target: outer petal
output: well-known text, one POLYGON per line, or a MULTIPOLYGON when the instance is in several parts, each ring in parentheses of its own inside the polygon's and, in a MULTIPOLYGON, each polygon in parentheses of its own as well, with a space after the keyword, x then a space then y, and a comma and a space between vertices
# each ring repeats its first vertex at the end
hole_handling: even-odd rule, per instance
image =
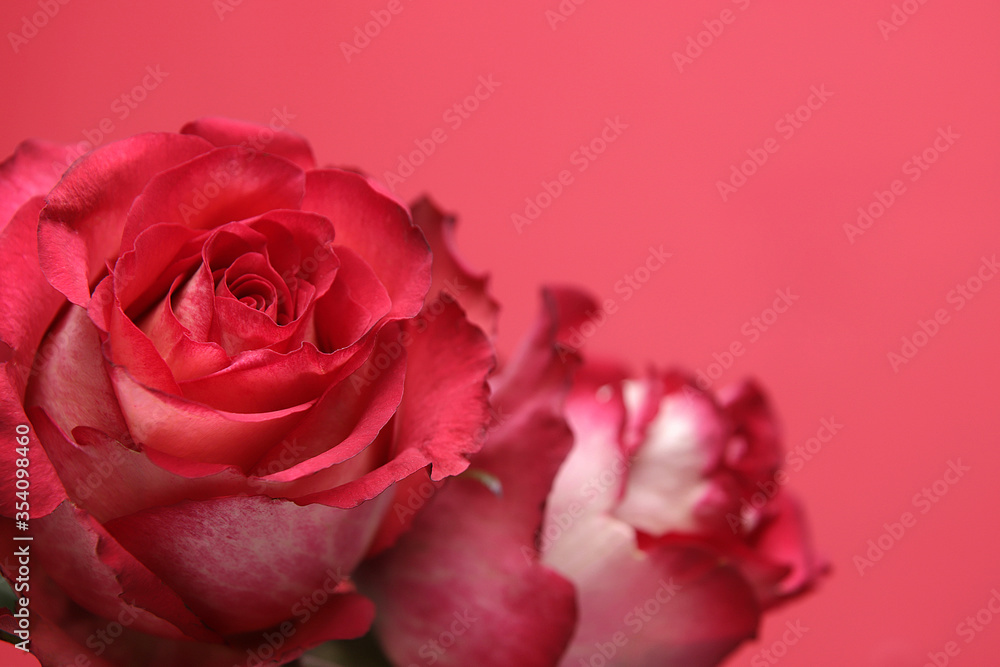
POLYGON ((750 380, 735 385, 729 386, 720 391, 720 402, 734 427, 734 434, 726 453, 726 465, 737 471, 752 485, 759 481, 772 477, 780 466, 782 450, 780 443, 780 430, 766 395, 758 385, 750 380))
POLYGON ((664 543, 648 551, 637 550, 634 533, 612 518, 589 523, 584 541, 588 552, 579 559, 580 569, 569 563, 559 563, 558 567, 575 583, 579 594, 580 621, 571 646, 559 664, 563 667, 575 667, 589 663, 596 656, 606 656, 609 664, 681 667, 708 667, 716 665, 739 643, 755 634, 760 612, 753 592, 736 568, 722 564, 715 552, 688 545, 664 543), (600 555, 593 553, 593 545, 600 545, 600 555))
POLYGON ((14 381, 9 375, 9 364, 3 364, 0 379, 0 424, 10 435, 5 438, 6 450, 0 456, 0 486, 9 492, 0 495, 0 516, 14 518, 18 499, 14 493, 17 477, 17 461, 20 456, 16 448, 20 446, 17 437, 27 437, 29 466, 31 477, 31 494, 30 517, 34 519, 51 513, 67 496, 57 473, 45 451, 39 444, 19 397, 13 389, 14 381), (24 425, 30 428, 29 432, 23 435, 24 425))
POLYGON ((65 300, 61 294, 51 287, 45 279, 38 264, 37 243, 38 217, 44 203, 42 197, 34 197, 18 210, 11 221, 0 232, 0 313, 0 345, 5 351, 0 360, 13 362, 13 372, 18 379, 18 391, 22 394, 40 340, 65 300))
POLYGON ((436 665, 506 664, 542 667, 552 665, 564 649, 575 622, 574 590, 560 576, 538 564, 536 542, 546 497, 557 470, 573 440, 561 414, 561 405, 576 358, 562 361, 555 346, 560 322, 556 301, 547 295, 547 313, 519 357, 524 362, 507 369, 507 387, 520 384, 514 376, 541 378, 530 397, 513 393, 498 394, 498 414, 514 410, 495 427, 482 451, 473 458, 473 471, 491 481, 489 487, 474 477, 451 478, 414 518, 411 530, 361 571, 363 590, 371 590, 378 609, 376 627, 384 647, 397 664, 411 664, 432 655, 436 665), (445 651, 441 648, 446 632, 458 638, 445 651))
POLYGON ((90 426, 116 437, 123 436, 128 430, 107 372, 98 331, 83 308, 71 305, 49 333, 41 348, 45 361, 38 366, 39 370, 36 380, 29 385, 25 406, 41 406, 57 426, 68 433, 78 425, 90 426))
MULTIPOLYGON (((89 656, 83 644, 72 638, 66 630, 55 623, 50 622, 45 616, 36 612, 32 620, 31 653, 43 667, 60 667, 64 665, 73 665, 81 654, 88 659, 88 667, 115 667, 113 663, 95 655, 89 656)), ((11 630, 17 627, 16 621, 7 609, 0 609, 0 627, 11 630)), ((23 663, 13 663, 18 666, 23 663)))
POLYGON ((43 195, 52 189, 77 153, 72 147, 36 140, 27 140, 18 145, 13 155, 0 163, 0 231, 23 204, 33 197, 43 195))
MULTIPOLYGON (((12 221, 0 231, 0 303, 4 316, 0 318, 0 425, 8 435, 8 445, 0 455, 0 480, 4 489, 14 489, 17 454, 14 449, 14 436, 22 434, 16 430, 19 425, 30 425, 22 407, 27 382, 31 374, 37 374, 53 348, 45 347, 43 356, 35 357, 39 342, 65 299, 47 284, 38 267, 36 245, 37 216, 43 201, 35 197, 19 210, 12 221)), ((44 452, 37 447, 30 455, 32 479, 32 509, 34 513, 47 514, 66 496, 44 452)), ((6 493, 0 500, 0 515, 14 516, 16 498, 13 493, 6 493)), ((25 434, 35 444, 33 435, 25 434)))
POLYGON ((471 321, 479 326, 493 338, 496 333, 499 305, 488 291, 489 275, 475 273, 464 264, 457 253, 454 236, 456 218, 450 215, 445 215, 429 198, 422 198, 410 206, 414 222, 421 230, 430 246, 434 257, 432 282, 429 294, 436 299, 443 293, 458 301, 471 321))
POLYGON ((367 549, 385 505, 375 500, 349 512, 317 505, 304 506, 257 496, 224 498, 181 503, 171 506, 154 508, 108 522, 108 530, 163 579, 211 626, 227 634, 265 629, 297 613, 296 604, 330 579, 331 591, 353 570, 367 549))
POLYGON ((494 369, 495 359, 492 347, 479 329, 471 325, 457 306, 447 303, 438 315, 428 314, 406 324, 413 337, 408 350, 407 372, 403 401, 397 414, 398 449, 416 448, 425 455, 432 468, 432 479, 437 480, 462 472, 468 465, 467 455, 476 452, 481 445, 475 437, 488 422, 488 389, 486 378, 494 369))
POLYGON ((802 509, 797 501, 787 493, 778 494, 767 506, 765 518, 758 532, 751 540, 752 549, 763 559, 787 568, 787 575, 766 595, 761 596, 762 605, 769 607, 776 603, 797 595, 814 586, 821 576, 828 571, 828 564, 815 552, 802 509))
POLYGON ((332 169, 308 171, 306 182, 306 194, 302 204, 303 209, 319 213, 332 220, 337 236, 337 244, 349 247, 359 254, 372 267, 392 298, 393 308, 387 318, 394 319, 414 316, 419 312, 431 281, 431 255, 420 231, 413 225, 405 208, 373 187, 368 180, 358 174, 332 169))
POLYGON ((90 287, 103 270, 106 261, 118 255, 126 215, 134 199, 153 176, 210 149, 211 145, 200 138, 166 133, 140 134, 100 147, 77 161, 48 196, 39 229, 39 255, 42 269, 51 284, 77 305, 86 305, 90 297, 90 287))
MULTIPOLYGON (((173 590, 152 573, 90 516, 67 501, 48 516, 33 521, 31 525, 33 562, 79 605, 104 618, 111 619, 127 616, 136 629, 171 638, 189 638, 216 641, 220 638, 187 609, 173 590)), ((11 521, 4 519, 4 530, 0 531, 10 544, 11 521)))
MULTIPOLYGON (((236 647, 182 640, 172 640, 150 635, 134 629, 131 614, 124 614, 118 619, 108 620, 90 613, 71 602, 52 608, 41 609, 37 606, 38 598, 33 598, 31 650, 44 667, 60 667, 85 665, 89 667, 132 667, 139 664, 145 667, 227 667, 245 662, 248 654, 236 647)), ((41 577, 41 571, 32 571, 33 589, 48 584, 41 577)), ((0 628, 4 622, 0 613, 0 628)), ((268 662, 268 667, 277 663, 268 662)))
POLYGON ((48 455, 68 491, 71 500, 101 522, 140 511, 152 506, 170 505, 186 500, 195 500, 247 493, 250 489, 248 480, 237 470, 230 468, 195 477, 186 477, 172 473, 156 465, 132 441, 121 442, 93 428, 79 427, 73 430, 74 442, 57 429, 42 409, 36 408, 30 411, 37 430, 37 439, 48 455))
POLYGON ((240 146, 244 151, 255 150, 280 156, 296 164, 304 170, 314 169, 316 165, 310 145, 302 136, 285 129, 275 130, 273 126, 266 126, 220 117, 204 117, 187 124, 180 130, 184 134, 192 134, 202 137, 216 146, 240 146))

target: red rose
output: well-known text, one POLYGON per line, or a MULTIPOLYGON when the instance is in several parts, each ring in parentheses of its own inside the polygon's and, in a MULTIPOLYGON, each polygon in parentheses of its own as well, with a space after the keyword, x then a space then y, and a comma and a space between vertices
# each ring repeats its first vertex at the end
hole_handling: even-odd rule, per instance
MULTIPOLYGON (((483 282, 450 256, 448 222, 426 201, 411 212, 366 177, 338 169, 316 169, 308 143, 290 132, 217 119, 189 123, 180 133, 143 134, 95 149, 61 175, 52 169, 71 154, 63 147, 27 141, 0 169, 0 349, 3 434, 29 429, 30 528, 22 533, 13 489, 19 466, 12 441, 0 453, 3 532, 33 535, 31 605, 37 616, 33 647, 47 664, 71 664, 81 649, 95 662, 140 660, 129 652, 151 633, 167 639, 142 664, 213 664, 217 661, 285 662, 323 640, 363 635, 373 617, 372 603, 354 591, 350 575, 375 541, 391 542, 392 527, 379 533, 392 485, 429 467, 434 481, 463 471, 487 419, 487 376, 493 365, 492 347, 480 326, 490 331, 496 306, 483 293, 483 282), (185 642, 227 643, 216 650, 185 642)), ((17 568, 7 561, 3 573, 11 580, 17 568)))
POLYGON ((797 507, 775 480, 781 458, 777 427, 763 394, 749 383, 714 396, 698 390, 690 379, 676 373, 656 373, 634 380, 618 367, 587 363, 577 370, 578 355, 566 342, 597 304, 571 289, 546 292, 544 316, 521 350, 493 381, 496 408, 502 417, 465 476, 448 480, 393 548, 362 566, 360 587, 377 602, 376 632, 385 651, 397 666, 431 660, 442 666, 514 664, 530 667, 597 665, 716 665, 741 642, 755 635, 763 611, 808 589, 821 573, 797 507), (765 501, 742 502, 760 491, 758 484, 775 491, 765 501))

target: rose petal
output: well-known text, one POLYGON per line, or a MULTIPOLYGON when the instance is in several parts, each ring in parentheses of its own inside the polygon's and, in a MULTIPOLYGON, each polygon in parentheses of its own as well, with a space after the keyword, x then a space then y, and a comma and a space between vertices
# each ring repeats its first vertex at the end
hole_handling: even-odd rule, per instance
POLYGON ((0 231, 7 225, 14 213, 31 198, 45 194, 53 188, 78 153, 73 147, 37 140, 26 140, 19 144, 12 155, 0 164, 0 231))
POLYGON ((269 412, 240 414, 219 410, 188 399, 154 390, 139 383, 120 367, 113 367, 111 375, 119 404, 134 438, 145 446, 179 458, 238 466, 244 470, 251 465, 298 422, 311 406, 311 402, 269 412))
POLYGON ((33 425, 26 415, 21 399, 15 388, 16 381, 10 377, 10 363, 0 366, 0 426, 9 434, 5 450, 0 453, 0 485, 9 492, 0 495, 0 516, 14 517, 20 500, 15 493, 18 471, 27 467, 17 465, 19 459, 23 464, 26 457, 30 473, 30 519, 45 516, 54 510, 68 496, 56 471, 44 449, 39 446, 38 437, 33 431, 33 425), (28 457, 21 456, 26 446, 28 457))
POLYGON ((133 441, 121 442, 93 428, 81 427, 74 429, 72 440, 59 430, 39 407, 29 411, 37 432, 37 439, 53 462, 73 501, 102 523, 117 517, 134 513, 152 506, 170 505, 186 500, 194 500, 246 493, 250 488, 246 477, 233 468, 191 478, 169 472, 150 461, 145 452, 136 450, 133 441))
MULTIPOLYGON (((30 373, 37 372, 35 356, 42 337, 65 300, 62 294, 51 287, 45 279, 38 264, 37 245, 38 216, 44 202, 41 197, 35 197, 18 209, 13 218, 0 232, 0 302, 4 317, 0 318, 0 347, 7 346, 9 352, 3 360, 9 364, 16 392, 22 396, 30 373)), ((44 356, 36 362, 44 363, 44 356)))
POLYGON ((217 372, 229 365, 231 358, 220 344, 206 340, 214 312, 214 300, 196 276, 185 284, 183 295, 177 288, 183 277, 178 275, 166 298, 136 324, 152 341, 177 383, 217 372), (188 328, 181 323, 173 307, 175 296, 179 304, 183 304, 185 320, 194 330, 188 328), (211 304, 199 316, 195 304, 207 302, 211 304))
POLYGON ((152 133, 138 135, 100 147, 77 161, 47 197, 47 204, 41 215, 39 230, 39 256, 42 269, 51 284, 77 305, 86 305, 90 297, 90 287, 103 271, 105 262, 119 254, 126 215, 133 200, 153 176, 209 150, 212 146, 200 138, 166 133, 152 133))
POLYGON ((488 390, 486 379, 496 365, 492 347, 481 330, 469 323, 457 305, 444 304, 439 315, 430 312, 413 321, 406 322, 406 329, 412 337, 408 350, 407 372, 403 401, 397 414, 397 438, 399 451, 412 447, 418 449, 432 465, 431 474, 435 481, 461 472, 468 467, 467 455, 477 452, 482 444, 477 436, 489 421, 488 390))
POLYGON ((467 267, 457 253, 455 239, 455 217, 444 214, 429 198, 422 198, 410 206, 414 222, 422 231, 431 249, 433 256, 432 284, 429 293, 430 298, 438 298, 442 292, 457 300, 471 321, 484 330, 491 338, 495 337, 499 305, 488 292, 489 274, 478 274, 467 267))
POLYGON ((172 589, 165 585, 87 513, 65 502, 48 516, 32 521, 31 528, 33 540, 33 564, 38 566, 62 588, 77 604, 102 617, 112 619, 124 615, 132 619, 131 625, 141 631, 177 639, 186 638, 218 641, 219 637, 187 609, 172 589))
POLYGON ((727 387, 719 392, 719 401, 734 427, 734 433, 726 453, 726 466, 737 471, 752 484, 772 477, 780 465, 782 452, 780 430, 767 398, 762 389, 753 381, 745 381, 736 385, 727 387))
POLYGON ((57 426, 67 433, 79 425, 91 426, 117 438, 126 434, 128 429, 106 369, 106 362, 101 350, 100 334, 85 310, 77 306, 70 306, 49 333, 41 348, 45 354, 45 362, 40 364, 37 376, 29 385, 24 405, 42 407, 57 426))
POLYGON ((239 146, 245 151, 252 150, 275 154, 296 164, 304 170, 316 168, 315 160, 309 143, 301 136, 284 128, 275 129, 274 124, 267 126, 220 117, 204 117, 187 124, 181 129, 182 133, 200 136, 218 147, 227 146, 239 146))
MULTIPOLYGON (((107 620, 90 613, 72 603, 55 612, 40 612, 36 605, 37 597, 32 599, 31 651, 47 666, 130 667, 137 664, 146 667, 215 667, 239 664, 247 659, 246 651, 228 646, 181 640, 172 640, 146 634, 131 627, 131 614, 125 613, 120 620, 107 620)), ((39 584, 40 571, 32 571, 33 586, 39 584)))
POLYGON ((138 235, 151 225, 161 223, 181 223, 193 229, 211 229, 227 223, 257 216, 275 209, 299 209, 305 186, 305 174, 299 167, 280 157, 244 151, 235 147, 224 147, 209 151, 173 168, 163 170, 150 179, 129 210, 122 235, 122 250, 130 249, 138 235))
POLYGON ((413 225, 405 208, 375 189, 368 180, 358 174, 332 169, 308 171, 306 182, 306 193, 301 208, 322 214, 331 220, 337 233, 337 243, 355 251, 371 266, 389 293, 393 306, 387 318, 396 319, 415 316, 419 312, 431 281, 431 255, 420 231, 413 225))
POLYGON ((750 542, 754 551, 768 561, 787 567, 787 574, 778 585, 772 589, 772 596, 761 596, 761 603, 765 608, 799 594, 812 587, 829 568, 828 564, 815 552, 804 514, 800 505, 788 492, 781 492, 768 503, 766 516, 759 531, 750 542))
POLYGON ((315 317, 316 336, 323 350, 333 351, 348 347, 374 328, 392 310, 392 303, 386 290, 368 264, 349 247, 335 247, 336 256, 342 267, 336 280, 325 295, 316 302, 315 317))
POLYGON ((547 555, 545 561, 566 574, 576 585, 579 597, 579 623, 570 648, 559 664, 563 667, 574 667, 605 651, 612 652, 614 664, 643 665, 683 665, 687 667, 707 667, 717 665, 738 643, 755 635, 760 613, 755 596, 737 569, 724 564, 714 552, 688 545, 664 543, 648 551, 637 550, 633 531, 611 518, 592 516, 578 529, 587 551, 572 563, 554 562, 547 555))
POLYGON ((285 501, 256 496, 185 502, 165 507, 157 507, 108 522, 108 530, 172 587, 198 615, 213 627, 227 634, 263 629, 297 615, 304 599, 330 579, 335 587, 355 568, 368 546, 385 503, 371 502, 349 511, 317 505, 301 506, 285 501))
POLYGON ((323 396, 305 419, 279 444, 261 458, 256 464, 255 474, 265 476, 268 482, 283 485, 273 489, 277 497, 298 497, 332 488, 344 482, 342 471, 331 468, 352 460, 370 446, 394 414, 402 398, 407 356, 403 349, 394 357, 387 350, 392 351, 385 341, 392 341, 392 332, 399 332, 397 327, 387 328, 385 339, 381 338, 371 359, 349 379, 332 386, 323 396))
POLYGON ((645 440, 634 453, 629 469, 627 487, 615 515, 648 534, 659 536, 671 531, 692 533, 700 526, 694 509, 714 489, 706 474, 718 464, 729 436, 728 424, 717 405, 705 394, 685 394, 679 391, 666 394, 660 401, 658 412, 646 431, 645 440))
POLYGON ((202 403, 224 411, 243 414, 270 412, 294 409, 298 405, 314 402, 331 386, 342 381, 357 369, 364 361, 375 343, 373 337, 328 354, 319 351, 312 343, 305 342, 297 349, 287 354, 267 349, 250 350, 239 354, 226 368, 207 376, 190 379, 180 384, 184 396, 189 400, 202 403), (231 392, 233 386, 241 386, 241 392, 231 392))
MULTIPOLYGON (((38 664, 47 665, 69 665, 80 664, 78 656, 83 655, 87 660, 88 667, 115 667, 114 664, 96 656, 85 648, 83 644, 72 638, 69 633, 57 624, 49 622, 47 618, 36 611, 32 618, 30 654, 38 658, 38 664)), ((11 633, 17 626, 17 621, 7 609, 0 609, 0 627, 11 633)), ((14 665, 22 664, 14 661, 14 665)))

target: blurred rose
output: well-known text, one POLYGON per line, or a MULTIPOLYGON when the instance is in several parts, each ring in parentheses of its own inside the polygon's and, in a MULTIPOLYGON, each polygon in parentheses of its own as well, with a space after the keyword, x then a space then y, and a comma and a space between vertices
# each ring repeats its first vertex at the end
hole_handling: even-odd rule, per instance
MULTIPOLYGON (((87 657, 123 664, 214 664, 220 660, 284 662, 323 640, 363 635, 372 620, 372 603, 355 592, 349 576, 373 544, 389 502, 384 490, 428 467, 434 481, 463 471, 487 418, 487 376, 494 362, 488 337, 496 307, 483 293, 483 282, 449 256, 450 222, 424 201, 411 212, 363 175, 331 168, 317 169, 307 142, 277 125, 260 127, 218 118, 188 124, 181 133, 142 134, 96 149, 59 173, 72 154, 67 147, 27 141, 0 168, 0 337, 2 429, 12 435, 18 425, 30 426, 30 533, 33 537, 31 604, 38 617, 34 647, 46 665, 71 664, 85 644, 87 657), (132 650, 143 645, 144 632, 172 640, 227 643, 228 649, 149 648, 141 661, 132 650)), ((3 488, 13 489, 17 468, 13 446, 0 452, 3 488)), ((17 532, 14 493, 0 497, 5 533, 17 532)))
POLYGON ((717 664, 741 642, 756 635, 763 612, 813 585, 821 571, 797 505, 782 488, 778 429, 764 395, 750 382, 729 388, 716 397, 696 389, 693 378, 674 372, 654 372, 634 380, 618 368, 589 364, 578 374, 566 408, 575 443, 555 481, 542 532, 543 562, 571 580, 578 590, 579 624, 561 666, 598 664, 707 666, 717 664))
POLYGON ((777 428, 763 395, 749 383, 712 397, 677 373, 652 373, 636 380, 617 367, 588 363, 578 370, 578 353, 567 345, 572 333, 597 307, 587 296, 563 289, 546 292, 542 318, 517 354, 492 381, 497 418, 486 444, 465 475, 448 480, 414 519, 412 528, 394 547, 361 568, 360 586, 377 601, 376 633, 393 664, 565 666, 572 667, 614 665, 695 667, 718 664, 735 646, 756 634, 763 611, 806 590, 821 573, 796 505, 775 482, 780 452, 777 428), (761 490, 775 489, 760 510, 746 511, 744 500, 761 490))

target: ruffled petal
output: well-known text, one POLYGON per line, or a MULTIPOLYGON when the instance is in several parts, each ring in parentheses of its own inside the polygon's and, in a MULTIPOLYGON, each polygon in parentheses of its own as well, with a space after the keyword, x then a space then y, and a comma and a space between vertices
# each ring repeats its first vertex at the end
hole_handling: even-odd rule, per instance
POLYGON ((239 146, 245 151, 256 151, 275 154, 296 164, 304 170, 314 169, 316 165, 312 150, 307 140, 295 133, 283 128, 275 130, 273 125, 267 126, 221 117, 204 117, 186 124, 181 130, 182 133, 200 136, 218 147, 227 146, 239 146))
POLYGON ((456 300, 462 306, 470 320, 491 336, 495 338, 499 305, 488 291, 489 275, 477 273, 466 266, 457 251, 455 240, 455 217, 444 214, 429 198, 422 198, 410 206, 414 222, 422 231, 431 249, 433 256, 432 284, 429 293, 430 298, 448 298, 456 300))
POLYGON ((134 199, 155 175, 211 149, 211 145, 200 138, 168 133, 151 133, 138 135, 100 147, 77 161, 48 196, 39 227, 39 254, 41 266, 50 283, 71 301, 79 305, 86 305, 90 297, 90 288, 103 271, 106 261, 118 256, 127 212, 134 199))
POLYGON ((478 435, 489 421, 488 388, 486 380, 496 364, 492 347, 481 330, 469 323, 460 309, 454 304, 445 304, 439 314, 428 313, 406 324, 406 330, 411 336, 408 351, 407 373, 403 401, 397 414, 397 446, 399 451, 414 448, 421 452, 431 464, 432 479, 437 480, 460 473, 468 467, 468 455, 478 451, 482 444, 478 435))

